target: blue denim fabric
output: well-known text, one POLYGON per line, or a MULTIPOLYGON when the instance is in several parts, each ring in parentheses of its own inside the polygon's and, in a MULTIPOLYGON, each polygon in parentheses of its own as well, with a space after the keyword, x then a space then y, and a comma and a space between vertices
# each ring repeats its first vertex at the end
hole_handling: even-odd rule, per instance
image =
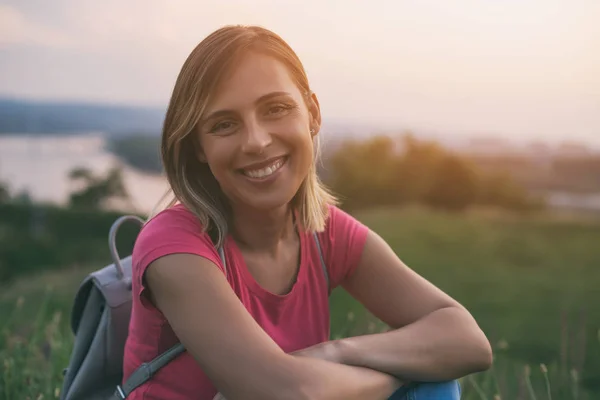
POLYGON ((392 395, 388 400, 459 400, 461 396, 461 389, 458 381, 450 381, 446 382, 426 383, 417 383, 401 388, 392 395))

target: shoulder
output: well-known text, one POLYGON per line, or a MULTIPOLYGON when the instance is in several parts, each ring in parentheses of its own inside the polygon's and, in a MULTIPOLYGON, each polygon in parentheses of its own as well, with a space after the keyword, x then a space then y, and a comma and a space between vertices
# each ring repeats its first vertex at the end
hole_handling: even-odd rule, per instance
POLYGON ((182 204, 177 204, 160 212, 147 221, 144 225, 140 233, 140 237, 151 237, 159 233, 169 232, 167 233, 180 234, 186 232, 197 232, 201 233, 204 231, 202 226, 198 220, 192 212, 182 204))
POLYGON ((368 231, 368 227, 354 216, 336 206, 330 205, 328 218, 325 229, 323 233, 329 240, 337 241, 338 243, 354 239, 356 235, 365 237, 368 231))
POLYGON ((336 206, 329 205, 329 214, 326 226, 323 232, 318 233, 328 270, 331 276, 332 289, 342 282, 346 277, 353 273, 360 261, 369 231, 367 226, 352 215, 336 206))
POLYGON ((327 227, 333 227, 340 224, 348 223, 352 223, 352 224, 356 223, 361 224, 354 216, 343 210, 337 206, 333 205, 328 205, 329 213, 327 227))
POLYGON ((220 265, 218 254, 210 237, 196 216, 183 205, 178 204, 160 212, 149 220, 142 228, 135 242, 132 258, 134 268, 141 272, 151 263, 158 258, 171 254, 182 253, 201 255, 220 265))
POLYGON ((177 204, 160 212, 147 221, 141 230, 135 245, 138 246, 147 245, 154 246, 176 241, 199 240, 208 241, 212 243, 208 234, 197 217, 188 208, 181 204, 177 204))

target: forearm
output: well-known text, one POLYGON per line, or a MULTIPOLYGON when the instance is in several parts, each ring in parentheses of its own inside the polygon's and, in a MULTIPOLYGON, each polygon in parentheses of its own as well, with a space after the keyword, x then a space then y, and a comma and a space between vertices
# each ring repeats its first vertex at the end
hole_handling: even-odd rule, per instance
POLYGON ((301 398, 324 400, 345 400, 354 399, 358 400, 369 399, 387 399, 402 385, 401 381, 391 375, 363 367, 340 364, 324 360, 298 356, 294 356, 293 363, 297 381, 300 385, 302 394, 301 398))
POLYGON ((405 327, 383 333, 341 339, 335 346, 339 347, 341 362, 350 365, 365 367, 393 375, 409 381, 437 381, 450 380, 487 369, 491 363, 491 349, 489 343, 469 313, 463 309, 453 307, 440 309, 405 327))
MULTIPOLYGON (((298 355, 285 355, 266 366, 260 374, 256 374, 252 384, 243 388, 238 385, 228 388, 227 400, 244 400, 251 399, 276 400, 340 400, 387 399, 401 386, 401 382, 391 375, 361 367, 340 364, 318 358, 306 357, 298 355)), ((224 400, 226 397, 219 393, 213 400, 224 400)))

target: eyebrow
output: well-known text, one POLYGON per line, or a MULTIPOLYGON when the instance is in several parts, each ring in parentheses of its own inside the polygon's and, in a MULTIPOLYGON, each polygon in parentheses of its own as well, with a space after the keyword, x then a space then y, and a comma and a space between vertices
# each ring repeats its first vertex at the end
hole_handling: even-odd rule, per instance
MULTIPOLYGON (((283 91, 275 91, 277 92, 272 92, 264 95, 259 98, 254 102, 257 104, 276 97, 283 96, 291 96, 291 94, 287 92, 283 91)), ((221 116, 230 114, 235 111, 225 109, 224 110, 220 110, 213 112, 201 121, 202 124, 210 120, 221 116)))

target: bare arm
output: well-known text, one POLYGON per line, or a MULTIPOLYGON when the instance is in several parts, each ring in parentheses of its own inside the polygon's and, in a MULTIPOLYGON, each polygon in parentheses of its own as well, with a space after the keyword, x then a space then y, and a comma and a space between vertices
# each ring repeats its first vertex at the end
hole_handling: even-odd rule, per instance
POLYGON ((362 258, 354 274, 342 285, 375 315, 394 329, 388 332, 345 339, 327 345, 336 347, 335 353, 342 363, 370 368, 412 381, 437 381, 454 379, 490 368, 492 356, 491 347, 486 337, 468 311, 456 301, 403 264, 389 246, 375 232, 369 232, 362 258))
POLYGON ((285 354, 254 320, 232 291, 223 274, 211 261, 195 255, 185 254, 164 256, 152 263, 147 270, 146 279, 154 303, 165 315, 177 336, 220 392, 227 400, 248 399, 324 399, 387 399, 400 385, 400 381, 387 374, 366 368, 333 363, 329 361, 285 354))

